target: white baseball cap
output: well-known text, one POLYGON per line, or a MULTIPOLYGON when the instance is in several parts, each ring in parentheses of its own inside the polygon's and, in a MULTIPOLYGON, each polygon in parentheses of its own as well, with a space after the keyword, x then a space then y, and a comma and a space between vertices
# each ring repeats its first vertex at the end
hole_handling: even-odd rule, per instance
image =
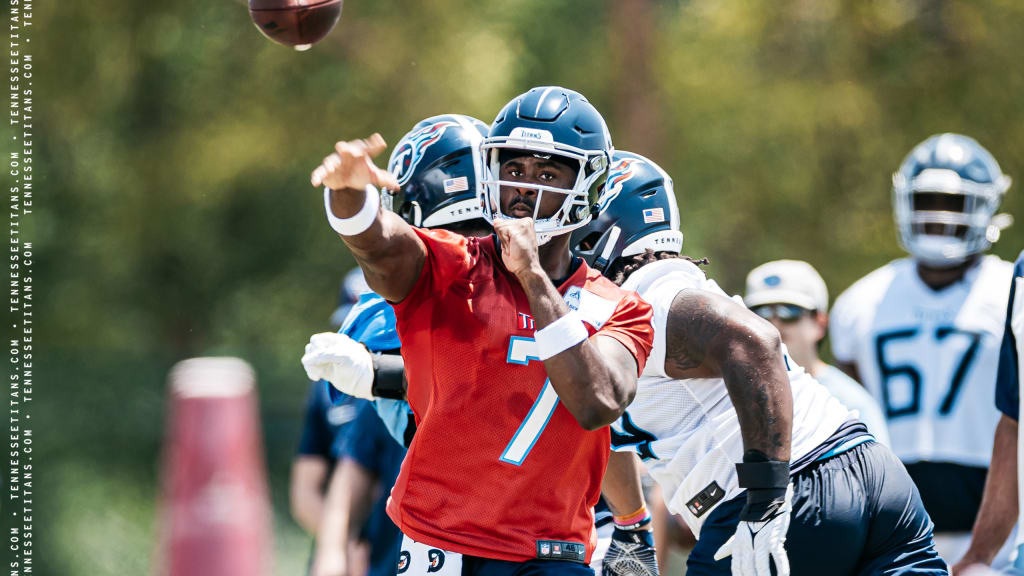
POLYGON ((795 260, 777 260, 760 265, 749 273, 746 280, 746 294, 743 302, 750 308, 766 304, 792 304, 806 309, 827 312, 828 306, 828 292, 824 281, 818 272, 807 262, 795 260))

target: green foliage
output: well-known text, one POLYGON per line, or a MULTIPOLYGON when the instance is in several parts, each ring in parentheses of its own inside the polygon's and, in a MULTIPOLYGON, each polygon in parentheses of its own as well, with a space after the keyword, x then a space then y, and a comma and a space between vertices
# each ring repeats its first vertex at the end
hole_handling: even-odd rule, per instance
MULTIPOLYGON (((934 132, 959 131, 978 138, 1019 182, 1024 182, 1024 123, 1020 122, 1024 8, 1011 0, 978 3, 964 0, 654 0, 347 1, 338 29, 308 53, 298 53, 268 42, 253 28, 243 2, 116 3, 100 1, 38 4, 39 65, 37 163, 41 184, 33 230, 37 245, 39 365, 41 416, 48 419, 42 451, 40 515, 55 531, 40 555, 41 573, 102 575, 147 572, 155 541, 158 465, 166 371, 178 358, 231 353, 257 366, 278 538, 278 573, 299 573, 308 549, 287 513, 287 466, 297 438, 306 383, 298 360, 308 334, 326 329, 340 277, 353 260, 323 221, 319 192, 309 187, 308 174, 337 140, 380 132, 392 143, 422 117, 447 112, 464 112, 489 121, 505 101, 535 84, 557 83, 581 90, 606 114, 617 147, 649 154, 675 177, 688 253, 712 258, 711 272, 728 289, 740 292, 746 271, 768 258, 804 258, 819 268, 835 295, 866 272, 901 254, 890 215, 889 177, 912 146, 934 132)), ((994 252, 1011 259, 1024 244, 1024 227, 1007 230, 994 252)), ((1018 213, 1020 191, 1011 187, 1003 210, 1018 213)))

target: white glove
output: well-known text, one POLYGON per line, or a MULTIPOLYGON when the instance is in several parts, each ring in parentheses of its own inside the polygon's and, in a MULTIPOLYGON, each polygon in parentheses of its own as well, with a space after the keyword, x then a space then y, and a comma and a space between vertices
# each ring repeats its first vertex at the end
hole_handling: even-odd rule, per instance
POLYGON ((716 562, 732 555, 731 571, 733 576, 771 576, 769 558, 773 560, 776 566, 777 576, 789 576, 790 570, 788 559, 784 546, 791 518, 793 489, 791 483, 787 489, 783 501, 774 506, 763 521, 739 521, 736 533, 714 555, 716 562))
POLYGON ((358 398, 373 399, 372 388, 374 378, 373 357, 364 345, 343 334, 335 333, 320 333, 312 336, 306 347, 302 362, 308 377, 314 381, 322 379, 331 383, 335 388, 344 393, 358 398))

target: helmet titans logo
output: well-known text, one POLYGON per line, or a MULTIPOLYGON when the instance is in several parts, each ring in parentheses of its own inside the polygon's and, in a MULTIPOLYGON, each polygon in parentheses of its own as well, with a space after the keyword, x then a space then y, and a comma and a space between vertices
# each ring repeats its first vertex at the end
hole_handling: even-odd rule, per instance
POLYGON ((400 186, 404 186, 408 182, 427 149, 441 138, 448 127, 457 127, 459 123, 452 121, 440 121, 421 128, 408 136, 400 142, 395 152, 390 170, 395 176, 400 186))
POLYGON ((633 158, 625 158, 613 163, 610 167, 604 192, 601 196, 600 206, 602 210, 622 191, 624 183, 634 177, 636 174, 635 168, 639 165, 645 163, 641 160, 633 158))

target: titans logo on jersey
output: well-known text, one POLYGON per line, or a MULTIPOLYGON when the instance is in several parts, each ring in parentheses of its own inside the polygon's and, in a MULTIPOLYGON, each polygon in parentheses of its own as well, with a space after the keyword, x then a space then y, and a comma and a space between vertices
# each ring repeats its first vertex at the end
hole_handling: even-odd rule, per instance
POLYGON ((391 170, 393 171, 400 186, 406 185, 427 149, 439 140, 448 127, 458 127, 458 122, 443 120, 428 125, 409 135, 399 143, 393 157, 391 170))
POLYGON ((894 453, 907 464, 921 461, 944 462, 976 467, 988 467, 998 413, 992 402, 1013 265, 994 256, 985 256, 957 283, 937 292, 923 283, 911 258, 894 261, 857 282, 838 298, 831 314, 831 341, 834 355, 839 362, 855 364, 863 384, 879 400, 887 418, 894 453))

